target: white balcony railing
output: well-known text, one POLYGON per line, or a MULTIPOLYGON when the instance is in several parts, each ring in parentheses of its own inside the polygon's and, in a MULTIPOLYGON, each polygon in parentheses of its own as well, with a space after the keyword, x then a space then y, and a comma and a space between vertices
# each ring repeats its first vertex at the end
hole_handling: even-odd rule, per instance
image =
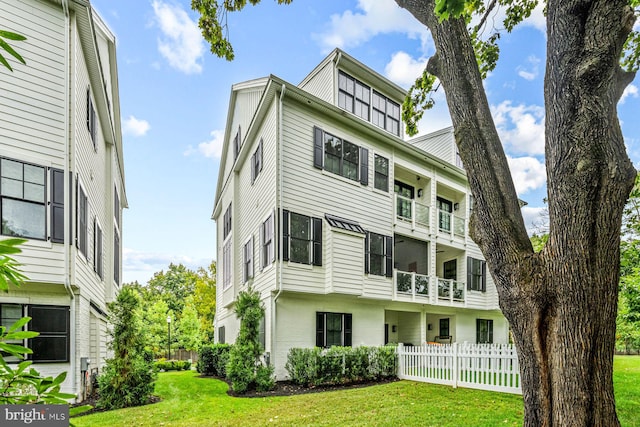
POLYGON ((396 194, 395 205, 396 219, 410 223, 413 229, 415 229, 417 224, 422 227, 429 228, 430 224, 430 210, 429 206, 418 202, 412 199, 396 194))
POLYGON ((448 234, 452 237, 460 237, 464 238, 466 231, 466 223, 464 217, 455 215, 450 212, 438 209, 438 228, 439 232, 448 234))
POLYGON ((451 304, 465 302, 465 283, 453 280, 436 277, 432 277, 412 272, 406 272, 395 269, 395 296, 409 296, 414 299, 417 297, 426 297, 432 304, 442 304, 447 302, 451 304))

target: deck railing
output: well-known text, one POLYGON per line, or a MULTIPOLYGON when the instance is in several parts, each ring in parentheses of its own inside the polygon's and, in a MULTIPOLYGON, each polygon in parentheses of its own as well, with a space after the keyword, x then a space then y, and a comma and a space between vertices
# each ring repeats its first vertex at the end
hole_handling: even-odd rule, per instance
POLYGON ((447 300, 450 303, 459 303, 465 301, 465 283, 453 280, 436 277, 410 272, 395 270, 395 287, 396 295, 405 295, 415 297, 428 297, 433 304, 442 303, 447 300))

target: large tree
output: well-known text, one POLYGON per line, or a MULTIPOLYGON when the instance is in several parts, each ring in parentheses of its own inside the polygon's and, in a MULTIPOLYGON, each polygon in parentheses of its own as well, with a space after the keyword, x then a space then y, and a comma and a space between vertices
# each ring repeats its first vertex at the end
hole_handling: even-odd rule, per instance
MULTIPOLYGON (((625 87, 634 79, 638 58, 638 34, 633 32, 639 0, 548 0, 546 5, 547 27, 547 54, 544 90, 545 110, 545 151, 549 215, 549 240, 540 252, 534 252, 526 230, 506 158, 481 81, 497 60, 497 33, 483 34, 488 17, 500 6, 507 12, 504 27, 508 30, 530 14, 537 0, 491 0, 485 5, 482 0, 394 0, 430 29, 437 50, 408 98, 403 115, 412 133, 422 108, 430 105, 429 91, 437 79, 445 91, 457 143, 476 202, 470 223, 471 235, 484 254, 498 291, 501 309, 511 326, 518 351, 521 370, 526 426, 618 426, 613 389, 612 374, 618 289, 621 216, 636 173, 626 153, 616 108, 625 87), (619 63, 625 49, 633 54, 625 58, 626 72, 619 63)), ((226 12, 243 9, 247 1, 192 0, 192 7, 201 14, 200 26, 214 53, 232 60, 233 53, 225 33, 226 12)))

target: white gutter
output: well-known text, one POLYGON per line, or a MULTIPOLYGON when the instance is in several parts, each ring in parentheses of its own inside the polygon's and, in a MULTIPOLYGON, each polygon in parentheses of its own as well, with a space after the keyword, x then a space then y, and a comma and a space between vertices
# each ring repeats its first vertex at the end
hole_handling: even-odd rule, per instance
MULTIPOLYGON (((278 214, 280 227, 282 226, 283 210, 282 198, 283 176, 282 170, 283 164, 283 100, 287 86, 283 83, 279 100, 278 123, 278 182, 278 189, 277 193, 279 210, 278 214)), ((276 310, 277 300, 282 292, 282 280, 283 258, 280 254, 279 258, 278 279, 278 291, 273 299, 271 333, 271 348, 274 362, 276 355, 276 344, 277 340, 275 336, 276 324, 276 310)), ((283 234, 279 228, 278 231, 280 244, 277 250, 281 251, 283 240, 283 234)), ((275 233, 276 227, 273 228, 275 233)))
MULTIPOLYGON (((64 212, 64 236, 63 240, 64 250, 64 282, 65 288, 70 297, 70 359, 71 371, 72 393, 77 395, 76 354, 76 320, 75 297, 70 281, 71 272, 70 269, 70 252, 69 231, 71 226, 68 213, 64 212)), ((65 208, 71 210, 70 177, 70 157, 69 148, 71 143, 69 110, 70 104, 70 80, 71 76, 66 76, 64 85, 65 107, 66 111, 64 117, 65 138, 66 138, 64 154, 64 204, 65 208)), ((70 17, 68 0, 61 0, 62 6, 65 17, 65 38, 64 55, 65 73, 69 73, 70 65, 70 17)))

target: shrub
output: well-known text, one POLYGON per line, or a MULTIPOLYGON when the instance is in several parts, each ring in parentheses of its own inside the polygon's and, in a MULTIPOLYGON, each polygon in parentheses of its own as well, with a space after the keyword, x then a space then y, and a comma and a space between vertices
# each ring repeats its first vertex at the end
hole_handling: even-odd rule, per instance
POLYGON ((176 370, 178 371, 183 370, 187 370, 191 368, 191 362, 187 361, 174 360, 166 361, 164 359, 160 359, 154 363, 155 372, 160 370, 167 371, 176 370))
MULTIPOLYGON (((227 365, 227 377, 231 382, 233 390, 237 393, 243 394, 251 388, 256 386, 256 378, 258 371, 262 366, 260 356, 263 350, 259 339, 259 327, 265 311, 258 292, 249 287, 246 291, 239 292, 235 307, 236 314, 240 320, 240 329, 236 342, 231 348, 229 355, 229 361, 227 365)), ((265 377, 267 370, 261 369, 261 385, 267 384, 265 377)))
POLYGON ((120 408, 139 405, 147 403, 154 390, 156 375, 153 364, 144 350, 145 342, 145 336, 139 322, 137 311, 140 302, 137 292, 129 286, 124 286, 119 293, 116 300, 108 305, 110 313, 110 320, 113 326, 111 348, 115 357, 108 359, 102 374, 98 379, 100 394, 98 406, 108 409, 120 408))
POLYGON ((274 366, 269 366, 261 365, 257 367, 256 372, 255 383, 257 391, 262 392, 271 390, 275 387, 274 370, 274 366))
POLYGON ((328 349, 315 348, 311 349, 293 348, 289 351, 285 367, 292 382, 303 386, 329 384, 342 384, 361 381, 379 380, 397 376, 397 356, 395 347, 388 346, 380 347, 339 347, 335 346, 328 349))
POLYGON ((222 378, 226 378, 226 366, 229 361, 230 344, 214 344, 212 345, 206 345, 201 348, 198 354, 198 361, 196 367, 198 372, 205 375, 212 375, 222 378))

